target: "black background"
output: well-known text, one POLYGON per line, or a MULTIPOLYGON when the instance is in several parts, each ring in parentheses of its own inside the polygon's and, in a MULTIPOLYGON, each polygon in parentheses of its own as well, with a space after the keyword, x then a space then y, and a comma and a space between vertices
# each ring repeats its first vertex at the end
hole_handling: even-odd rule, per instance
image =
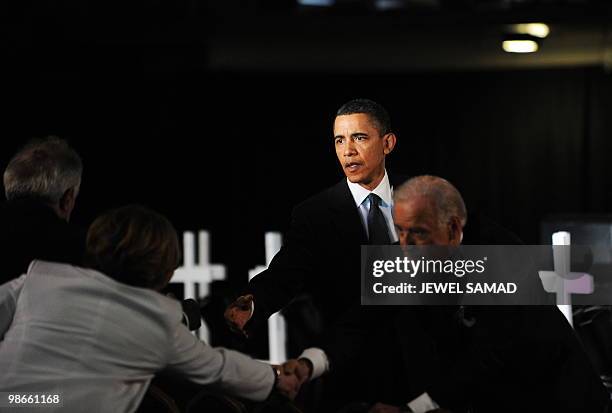
POLYGON ((382 103, 390 111, 399 142, 388 162, 388 169, 409 175, 436 174, 451 180, 463 194, 469 210, 477 210, 516 232, 527 243, 539 243, 539 222, 552 213, 608 213, 612 211, 610 180, 612 77, 598 66, 511 70, 433 71, 354 71, 356 63, 347 58, 347 70, 324 71, 224 69, 209 67, 208 56, 216 26, 231 24, 231 19, 209 5, 190 2, 144 2, 130 7, 82 2, 49 2, 3 5, 3 40, 2 121, 0 125, 0 164, 4 166, 13 153, 30 138, 53 134, 68 139, 84 159, 85 167, 81 194, 72 220, 83 227, 104 209, 129 203, 145 204, 167 215, 179 231, 205 229, 211 232, 213 262, 226 264, 234 288, 246 282, 248 269, 264 263, 264 232, 287 229, 292 206, 342 178, 332 143, 332 123, 336 108, 353 97, 367 97, 382 103))

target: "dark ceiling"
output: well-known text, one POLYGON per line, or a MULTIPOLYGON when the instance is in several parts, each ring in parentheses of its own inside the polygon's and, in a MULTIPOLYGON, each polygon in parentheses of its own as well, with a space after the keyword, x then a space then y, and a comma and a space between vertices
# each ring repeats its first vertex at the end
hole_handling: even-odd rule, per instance
POLYGON ((275 2, 225 2, 223 6, 213 5, 215 16, 210 46, 210 65, 216 69, 275 71, 357 72, 386 72, 539 68, 591 66, 610 67, 612 50, 610 27, 612 20, 612 2, 599 0, 550 1, 524 0, 337 0, 331 7, 308 7, 298 5, 295 1, 275 2), (507 54, 501 50, 502 39, 510 23, 545 22, 551 27, 550 35, 542 42, 539 53, 525 55, 507 54))
POLYGON ((74 55, 82 55, 94 65, 113 65, 114 60, 129 62, 136 48, 146 61, 145 67, 171 71, 176 67, 186 67, 190 70, 330 73, 399 73, 408 72, 599 66, 607 68, 612 66, 612 2, 600 0, 521 0, 336 0, 332 7, 306 7, 293 0, 208 0, 143 0, 135 2, 96 2, 77 0, 34 2, 3 2, 0 6, 0 23, 5 34, 0 41, 8 49, 7 60, 26 62, 25 67, 38 62, 38 57, 29 62, 29 56, 48 56, 56 61, 74 59, 74 55), (549 24, 551 34, 542 42, 539 53, 524 55, 507 54, 501 50, 501 42, 509 23, 542 22, 549 24))

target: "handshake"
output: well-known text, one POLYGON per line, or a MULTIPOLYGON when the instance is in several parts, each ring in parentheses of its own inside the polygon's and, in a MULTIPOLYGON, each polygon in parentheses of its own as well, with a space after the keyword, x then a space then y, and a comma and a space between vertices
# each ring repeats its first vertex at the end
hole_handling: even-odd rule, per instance
POLYGON ((277 378, 275 390, 293 401, 299 392, 302 385, 309 380, 312 372, 312 365, 310 361, 306 359, 291 359, 279 366, 273 366, 277 373, 277 378))
MULTIPOLYGON (((272 366, 276 369, 277 375, 276 390, 280 393, 292 400, 297 396, 302 385, 309 380, 312 374, 313 367, 311 362, 306 358, 289 360, 279 366, 272 366)), ((251 319, 253 311, 253 295, 246 295, 238 298, 226 309, 224 316, 227 323, 231 330, 246 337, 248 337, 245 327, 248 321, 251 319)))
MULTIPOLYGON (((275 388, 277 392, 291 400, 295 399, 303 384, 311 379, 313 368, 312 362, 309 359, 303 358, 291 359, 279 366, 273 366, 276 371, 277 377, 275 388)), ((238 298, 232 303, 227 308, 224 315, 226 322, 232 331, 245 337, 249 337, 245 327, 253 315, 254 299, 252 295, 245 295, 238 298)), ((389 405, 380 402, 373 405, 358 403, 360 409, 369 413, 401 413, 409 411, 404 407, 389 405)), ((429 410, 428 413, 451 413, 450 411, 442 409, 437 409, 433 410, 429 410)))
MULTIPOLYGON (((292 400, 297 396, 303 384, 309 380, 312 373, 312 363, 307 359, 291 359, 279 366, 274 366, 277 378, 276 383, 276 390, 280 393, 292 400)), ((247 337, 247 333, 244 328, 246 324, 251 318, 253 314, 253 296, 249 294, 238 298, 225 311, 225 320, 232 331, 247 337)))

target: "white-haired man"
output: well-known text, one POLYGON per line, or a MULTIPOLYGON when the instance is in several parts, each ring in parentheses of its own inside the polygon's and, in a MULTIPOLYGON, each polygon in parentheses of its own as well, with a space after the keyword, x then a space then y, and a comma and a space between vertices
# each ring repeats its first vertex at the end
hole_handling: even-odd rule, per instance
POLYGON ((28 266, 33 259, 38 259, 75 264, 80 262, 84 249, 85 231, 69 224, 79 191, 83 167, 81 158, 65 141, 55 136, 31 141, 11 158, 4 172, 3 181, 7 201, 0 206, 0 248, 3 256, 1 284, 27 272, 28 266))

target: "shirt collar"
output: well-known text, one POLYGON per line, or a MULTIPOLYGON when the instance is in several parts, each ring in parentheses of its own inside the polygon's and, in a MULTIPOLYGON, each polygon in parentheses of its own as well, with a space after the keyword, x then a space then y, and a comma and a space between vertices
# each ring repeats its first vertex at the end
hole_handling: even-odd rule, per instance
POLYGON ((384 176, 382 180, 376 188, 372 191, 370 191, 358 184, 350 182, 347 177, 347 183, 356 205, 358 208, 362 204, 364 200, 368 197, 370 193, 374 193, 382 199, 383 203, 382 207, 390 207, 392 204, 392 190, 386 170, 384 176))

